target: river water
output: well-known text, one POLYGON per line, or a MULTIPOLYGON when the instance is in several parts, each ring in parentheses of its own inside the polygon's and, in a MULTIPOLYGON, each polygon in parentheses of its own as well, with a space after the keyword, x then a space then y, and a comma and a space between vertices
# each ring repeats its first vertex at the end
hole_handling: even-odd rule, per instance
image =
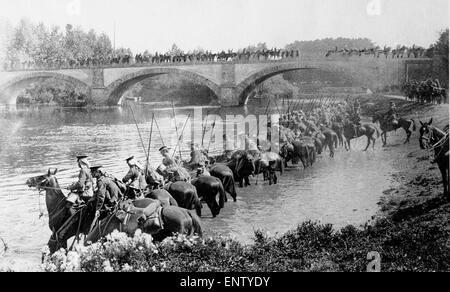
MULTIPOLYGON (((28 178, 43 174, 50 168, 58 168, 57 178, 62 187, 76 180, 78 171, 74 157, 80 154, 88 154, 95 165, 103 165, 109 172, 122 179, 128 169, 124 159, 133 155, 145 162, 145 156, 131 111, 127 108, 82 109, 45 107, 38 109, 0 109, 0 250, 0 266, 7 265, 16 270, 39 270, 41 250, 46 244, 50 235, 44 197, 38 195, 36 190, 28 188, 25 183, 28 178), (8 247, 5 253, 2 247, 5 243, 8 247)), ((332 224, 337 228, 350 224, 361 225, 371 219, 378 209, 377 203, 385 189, 391 184, 390 175, 393 171, 388 152, 382 151, 380 139, 376 151, 361 152, 367 141, 363 138, 352 142, 353 152, 338 149, 334 158, 330 158, 327 152, 321 156, 313 168, 304 171, 301 167, 289 168, 276 185, 270 186, 260 181, 257 186, 253 178, 251 187, 238 190, 238 199, 236 203, 229 201, 218 217, 212 220, 209 210, 205 205, 202 221, 207 236, 221 235, 230 236, 245 243, 251 243, 254 230, 261 229, 273 235, 284 233, 304 221, 309 220, 332 224)), ((149 105, 137 105, 133 111, 146 145, 148 141, 152 114, 155 113, 162 137, 169 146, 176 146, 177 137, 171 108, 156 110, 149 105)), ((154 129, 150 163, 156 167, 162 159, 157 150, 162 144, 159 132, 154 129)), ((263 114, 266 109, 263 105, 227 110, 226 114, 263 114)), ((192 108, 177 108, 177 123, 180 134, 186 116, 193 113, 192 108)), ((189 139, 183 137, 181 145, 184 159, 189 157, 189 139)), ((225 112, 212 108, 204 108, 202 112, 217 113, 225 117, 225 112)), ((193 128, 202 128, 202 124, 193 122, 193 128)))

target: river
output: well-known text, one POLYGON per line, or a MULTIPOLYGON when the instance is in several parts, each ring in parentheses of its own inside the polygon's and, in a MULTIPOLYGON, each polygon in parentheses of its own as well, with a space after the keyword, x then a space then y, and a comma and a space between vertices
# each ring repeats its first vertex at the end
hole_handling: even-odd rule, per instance
MULTIPOLYGON (((82 109, 43 107, 44 108, 0 109, 0 237, 7 246, 6 252, 0 251, 0 266, 6 265, 16 270, 39 270, 41 250, 46 244, 50 235, 44 197, 39 195, 35 189, 30 189, 24 184, 28 178, 43 174, 50 168, 58 168, 57 178, 63 187, 76 180, 78 171, 74 157, 81 153, 89 155, 93 164, 102 165, 111 173, 120 178, 129 170, 124 160, 133 154, 145 162, 145 157, 131 111, 127 108, 82 109)), ((391 185, 390 173, 394 172, 389 158, 390 152, 382 151, 380 139, 376 151, 361 152, 366 140, 362 138, 352 142, 353 151, 347 153, 343 148, 338 149, 334 158, 330 158, 327 151, 311 169, 304 170, 300 167, 289 168, 276 185, 263 184, 260 177, 258 185, 252 180, 252 187, 238 189, 238 199, 236 203, 229 201, 219 216, 213 220, 207 206, 202 219, 206 236, 224 235, 233 237, 245 243, 251 243, 254 230, 261 229, 273 235, 284 233, 305 220, 319 221, 332 224, 337 228, 350 224, 362 225, 378 212, 378 203, 383 191, 391 185)), ((156 115, 163 139, 176 144, 176 133, 171 109, 154 110, 150 105, 135 106, 134 112, 144 141, 148 141, 152 114, 156 115)), ((162 144, 159 133, 154 129, 150 163, 155 167, 162 160, 157 150, 162 144)), ((226 114, 261 114, 265 112, 265 105, 228 109, 226 114)), ((177 108, 179 133, 186 117, 193 110, 189 108, 177 108)), ((185 160, 189 156, 189 142, 184 137, 181 144, 185 160)), ((217 113, 225 117, 225 113, 214 108, 205 108, 202 112, 217 113)), ((193 127, 202 128, 201 124, 194 123, 193 127)))

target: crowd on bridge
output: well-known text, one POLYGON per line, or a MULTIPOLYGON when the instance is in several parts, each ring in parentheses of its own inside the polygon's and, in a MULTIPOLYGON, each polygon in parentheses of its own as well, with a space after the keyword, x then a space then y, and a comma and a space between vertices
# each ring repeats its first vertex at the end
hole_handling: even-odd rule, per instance
POLYGON ((234 51, 234 50, 223 51, 215 53, 209 51, 194 53, 186 53, 182 52, 174 53, 168 52, 163 54, 158 52, 151 54, 147 52, 139 53, 135 55, 126 53, 112 55, 106 58, 86 57, 78 58, 49 60, 46 62, 37 62, 30 60, 4 63, 3 68, 5 71, 12 70, 60 69, 72 68, 71 69, 98 67, 131 66, 142 66, 160 64, 187 64, 210 63, 218 63, 231 62, 235 63, 254 62, 291 60, 300 58, 300 51, 296 50, 288 50, 273 48, 274 49, 251 50, 246 49, 234 51))
POLYGON ((433 80, 432 78, 430 78, 421 81, 417 80, 409 80, 403 84, 402 89, 408 100, 423 103, 438 104, 445 103, 447 98, 447 90, 442 87, 438 79, 433 80))
POLYGON ((386 58, 420 58, 425 57, 427 50, 422 47, 414 45, 412 47, 402 46, 398 45, 395 49, 387 46, 382 47, 378 46, 371 48, 353 48, 349 49, 347 48, 339 49, 336 46, 335 49, 329 50, 326 55, 327 58, 332 55, 349 56, 372 56, 379 59, 382 54, 386 58))

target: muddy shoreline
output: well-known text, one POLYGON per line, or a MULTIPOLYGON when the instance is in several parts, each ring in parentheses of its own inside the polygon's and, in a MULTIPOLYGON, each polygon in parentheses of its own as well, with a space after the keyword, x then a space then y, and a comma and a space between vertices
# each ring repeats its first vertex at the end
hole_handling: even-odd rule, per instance
MULTIPOLYGON (((387 142, 387 146, 383 147, 382 151, 389 151, 393 152, 396 159, 392 163, 396 172, 391 175, 393 182, 392 187, 385 190, 379 204, 380 210, 376 216, 377 219, 392 216, 395 220, 407 219, 401 217, 416 215, 430 211, 441 205, 445 206, 447 204, 442 199, 442 188, 441 175, 436 164, 430 162, 428 151, 420 149, 419 142, 419 135, 420 121, 428 121, 433 117, 433 124, 441 129, 449 123, 449 109, 448 104, 438 105, 433 105, 413 103, 396 98, 388 97, 380 95, 375 95, 361 99, 363 114, 367 116, 372 116, 374 112, 383 113, 387 112, 390 100, 395 102, 400 116, 405 118, 414 119, 416 124, 417 130, 412 133, 410 144, 403 144, 406 137, 406 135, 403 129, 393 132, 388 133, 387 142)), ((377 140, 378 147, 381 147, 381 138, 377 140)))

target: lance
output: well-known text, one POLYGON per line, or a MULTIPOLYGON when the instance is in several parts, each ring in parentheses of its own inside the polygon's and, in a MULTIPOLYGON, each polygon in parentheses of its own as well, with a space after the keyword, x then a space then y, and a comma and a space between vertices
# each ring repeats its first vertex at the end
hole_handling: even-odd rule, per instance
MULTIPOLYGON (((173 158, 176 152, 176 150, 179 146, 181 140, 183 136, 185 128, 186 128, 187 123, 190 118, 190 115, 192 114, 189 114, 184 124, 181 135, 180 135, 173 153, 172 158, 173 158)), ((181 147, 179 148, 180 154, 180 159, 182 159, 181 154, 181 147)))
MULTIPOLYGON (((179 135, 177 123, 175 110, 174 106, 174 102, 172 98, 172 108, 175 125, 175 127, 177 138, 179 135)), ((179 150, 180 157, 181 161, 182 159, 181 146, 179 150)))
POLYGON ((138 126, 137 120, 136 120, 133 109, 132 108, 130 103, 129 106, 136 126, 140 139, 143 149, 145 155, 147 154, 146 151, 146 150, 142 137, 140 130, 138 126))
POLYGON ((216 124, 217 118, 217 114, 216 116, 212 126, 210 137, 208 145, 208 147, 207 152, 209 156, 209 151, 211 143, 211 142, 213 135, 216 124))
POLYGON ((165 145, 160 129, 156 118, 154 119, 155 123, 155 124, 159 133, 160 138, 163 145, 164 147, 165 145))
POLYGON ((203 149, 204 142, 204 138, 206 133, 206 128, 208 120, 209 114, 209 110, 207 110, 205 122, 204 120, 202 127, 203 128, 202 133, 202 140, 201 145, 203 149))
POLYGON ((269 96, 268 101, 264 115, 267 115, 268 111, 271 101, 270 97, 269 96))
POLYGON ((147 175, 149 163, 150 152, 151 146, 152 136, 153 130, 154 118, 154 114, 153 112, 152 117, 151 127, 150 134, 148 148, 147 159, 146 166, 146 170, 145 175, 147 175))

